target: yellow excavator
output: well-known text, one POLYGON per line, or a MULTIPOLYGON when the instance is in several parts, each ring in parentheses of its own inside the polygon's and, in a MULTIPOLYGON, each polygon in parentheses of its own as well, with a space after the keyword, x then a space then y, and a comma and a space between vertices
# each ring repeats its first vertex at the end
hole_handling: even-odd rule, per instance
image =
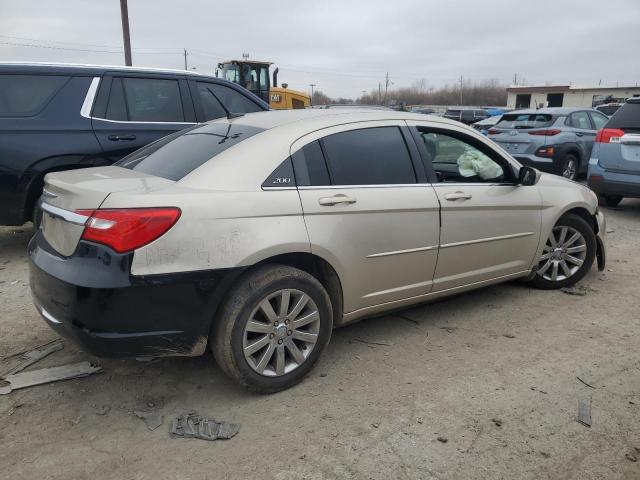
POLYGON ((311 105, 311 99, 309 95, 303 92, 289 89, 287 84, 283 83, 279 88, 277 78, 279 69, 276 67, 273 72, 273 81, 271 85, 269 70, 272 62, 255 61, 246 59, 240 60, 232 60, 218 64, 216 76, 240 85, 261 98, 274 109, 296 109, 305 108, 311 105))

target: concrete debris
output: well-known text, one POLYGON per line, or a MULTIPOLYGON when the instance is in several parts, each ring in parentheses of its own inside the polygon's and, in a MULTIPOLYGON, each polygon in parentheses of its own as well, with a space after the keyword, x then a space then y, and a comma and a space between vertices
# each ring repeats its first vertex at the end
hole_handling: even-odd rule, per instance
POLYGON ((564 287, 559 290, 563 292, 563 293, 571 295, 580 296, 584 296, 587 294, 587 290, 583 287, 582 286, 578 287, 573 286, 575 287, 564 287))
POLYGON ((57 339, 42 346, 37 347, 30 351, 24 352, 18 355, 22 362, 17 365, 13 368, 6 372, 3 376, 4 377, 18 373, 41 360, 47 356, 57 351, 62 350, 63 346, 63 343, 61 339, 57 339))
POLYGON ((458 327, 452 326, 445 326, 439 328, 448 332, 446 333, 452 333, 456 331, 458 327))
POLYGON ((219 422, 214 419, 203 416, 194 411, 182 414, 172 419, 169 432, 171 437, 196 438, 212 441, 218 439, 229 439, 236 435, 239 431, 240 425, 227 422, 219 422))
POLYGON ((501 427, 502 425, 502 420, 501 420, 497 418, 492 418, 491 420, 497 427, 501 427))
POLYGON ((577 421, 582 424, 590 428, 592 424, 591 413, 591 398, 585 399, 580 400, 578 406, 578 410, 577 421))
POLYGON ((512 339, 516 338, 514 334, 507 333, 502 335, 504 336, 503 337, 507 338, 512 339))
POLYGON ((32 371, 18 373, 6 376, 3 380, 0 380, 0 395, 10 394, 13 390, 64 380, 78 378, 101 372, 103 367, 85 361, 74 364, 48 368, 32 371))
POLYGON ((625 454, 625 458, 628 460, 632 462, 637 462, 638 460, 638 458, 636 454, 632 452, 629 452, 625 454))
POLYGON ((438 439, 437 440, 442 443, 447 443, 448 441, 448 439, 446 437, 440 436, 436 438, 438 439))
POLYGON ((96 409, 96 415, 102 416, 107 414, 111 409, 111 406, 109 405, 104 405, 96 409))
POLYGON ((134 414, 139 418, 143 419, 148 429, 152 431, 162 425, 163 421, 163 416, 159 413, 154 411, 144 410, 134 410, 134 414))
POLYGON ((577 376, 576 375, 577 381, 578 379, 581 383, 590 388, 595 389, 596 387, 588 383, 579 377, 577 376))

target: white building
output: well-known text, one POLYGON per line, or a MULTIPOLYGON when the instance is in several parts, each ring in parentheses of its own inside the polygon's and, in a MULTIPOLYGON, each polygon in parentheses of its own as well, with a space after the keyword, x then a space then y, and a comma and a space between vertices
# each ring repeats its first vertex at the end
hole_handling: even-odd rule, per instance
POLYGON ((558 85, 554 86, 514 86, 507 88, 507 108, 513 108, 562 107, 593 107, 605 103, 621 102, 632 96, 640 95, 640 87, 604 87, 600 86, 586 87, 571 85, 558 85))

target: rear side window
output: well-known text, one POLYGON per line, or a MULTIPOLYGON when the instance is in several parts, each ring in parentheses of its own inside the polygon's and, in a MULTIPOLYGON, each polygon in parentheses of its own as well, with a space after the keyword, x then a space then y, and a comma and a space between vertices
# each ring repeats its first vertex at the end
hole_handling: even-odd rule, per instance
POLYGON ((640 103, 625 103, 612 116, 606 126, 607 128, 627 130, 640 131, 640 103))
MULTIPOLYGON (((217 101, 222 102, 227 109, 232 113, 246 113, 262 111, 264 109, 241 93, 229 87, 214 83, 198 82, 199 91, 209 92, 209 95, 214 96, 217 101)), ((223 117, 225 114, 223 111, 223 117)))
POLYGON ((355 130, 333 134, 322 139, 328 166, 334 185, 368 185, 401 184, 416 183, 416 177, 408 150, 399 127, 377 127, 373 128, 355 130))
POLYGON ((323 186, 330 185, 330 179, 325 160, 319 141, 314 141, 296 152, 292 156, 293 164, 295 172, 297 184, 300 186, 323 186))
POLYGON ((599 113, 591 112, 591 116, 596 130, 600 130, 601 129, 605 126, 609 119, 604 115, 599 113))
POLYGON ((197 88, 204 114, 204 121, 206 121, 226 116, 226 113, 220 102, 212 92, 214 90, 209 86, 212 84, 197 82, 197 88))
POLYGON ((115 165, 175 181, 179 180, 217 155, 264 130, 259 128, 236 124, 220 123, 199 125, 177 132, 151 144, 118 161, 115 165))
POLYGON ((551 126, 554 121, 553 116, 548 114, 505 114, 496 125, 496 128, 507 129, 526 129, 546 127, 551 126))
POLYGON ((185 122, 178 80, 168 79, 134 78, 115 78, 112 83, 107 109, 106 118, 112 120, 148 122, 185 122))
POLYGON ((577 112, 570 115, 569 118, 568 124, 572 127, 580 129, 586 129, 590 130, 593 129, 587 112, 577 112))
POLYGON ((27 117, 37 115, 70 78, 66 76, 38 75, 0 75, 0 117, 27 117))

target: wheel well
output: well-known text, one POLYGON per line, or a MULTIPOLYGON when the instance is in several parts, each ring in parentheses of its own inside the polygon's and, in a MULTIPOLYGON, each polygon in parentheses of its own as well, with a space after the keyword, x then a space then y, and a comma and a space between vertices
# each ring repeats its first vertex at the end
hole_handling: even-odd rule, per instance
POLYGON ((298 252, 279 255, 261 261, 256 265, 262 265, 271 263, 276 264, 287 265, 302 270, 315 277, 323 286, 326 290, 331 300, 334 320, 334 326, 338 326, 341 321, 343 313, 343 294, 340 280, 334 268, 325 260, 313 254, 304 252, 298 252))
POLYGON ((590 214, 588 210, 580 207, 577 207, 564 212, 563 216, 568 214, 572 214, 577 216, 585 220, 593 229, 594 233, 598 234, 598 227, 597 222, 594 217, 590 214))
POLYGON ((44 177, 49 173, 64 171, 82 168, 87 168, 87 165, 64 165, 66 166, 54 167, 38 173, 31 181, 28 187, 27 193, 25 201, 24 218, 25 221, 29 221, 33 220, 33 209, 36 202, 42 193, 44 186, 44 177))

